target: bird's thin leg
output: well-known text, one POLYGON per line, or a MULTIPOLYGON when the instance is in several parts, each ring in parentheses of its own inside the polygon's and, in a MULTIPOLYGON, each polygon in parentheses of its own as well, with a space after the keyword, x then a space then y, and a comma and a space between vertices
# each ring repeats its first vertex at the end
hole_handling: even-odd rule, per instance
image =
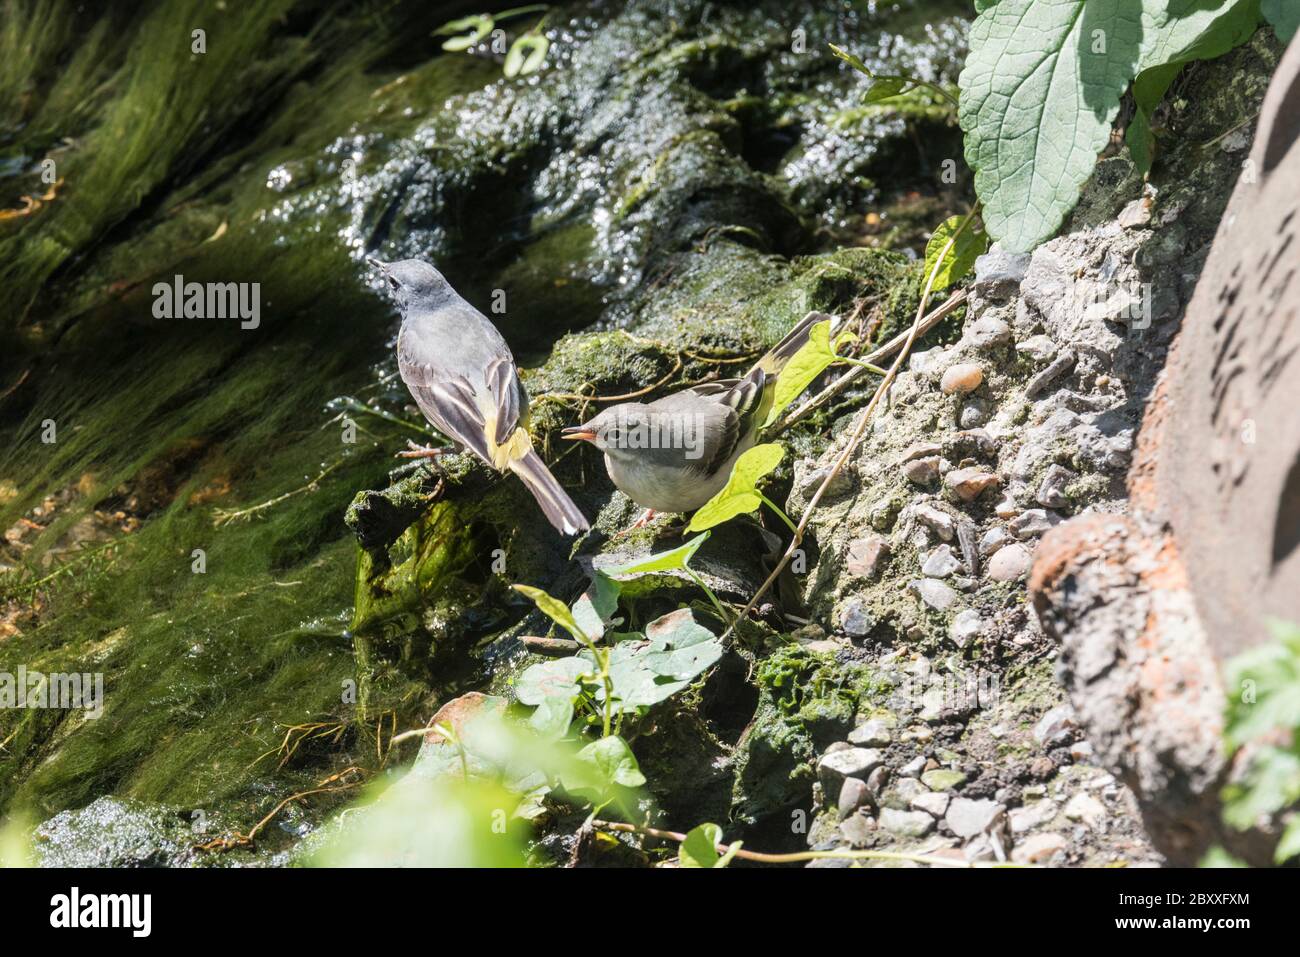
POLYGON ((640 529, 646 527, 657 515, 656 511, 652 509, 646 509, 642 516, 631 526, 631 529, 640 529))
POLYGON ((409 459, 415 459, 426 458, 435 459, 451 451, 444 447, 421 446, 408 439, 407 444, 407 450, 397 452, 394 457, 409 459))

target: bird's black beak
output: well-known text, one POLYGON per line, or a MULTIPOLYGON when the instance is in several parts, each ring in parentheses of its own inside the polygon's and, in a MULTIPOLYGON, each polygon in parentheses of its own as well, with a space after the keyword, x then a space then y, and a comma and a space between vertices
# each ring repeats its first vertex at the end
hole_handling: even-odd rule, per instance
POLYGON ((595 431, 585 426, 574 426, 572 427, 567 427, 561 430, 561 437, 570 440, 578 440, 591 441, 595 439, 596 435, 595 431))
POLYGON ((365 259, 366 263, 382 272, 387 273, 389 265, 373 257, 366 257, 365 259))

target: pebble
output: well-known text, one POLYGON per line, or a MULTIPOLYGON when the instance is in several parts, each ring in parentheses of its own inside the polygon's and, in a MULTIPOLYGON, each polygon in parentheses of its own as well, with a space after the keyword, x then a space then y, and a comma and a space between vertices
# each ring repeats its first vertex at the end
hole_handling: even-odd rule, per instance
POLYGON ((929 504, 921 504, 915 508, 913 513, 917 521, 933 531, 944 541, 951 541, 955 538, 956 525, 951 516, 939 509, 929 504))
POLYGON ((1025 353, 1040 363, 1049 360, 1056 355, 1057 348, 1055 342, 1048 335, 1040 334, 1028 338, 1017 344, 1016 351, 1025 353))
POLYGON ((945 611, 951 608, 960 598, 959 594, 948 585, 937 579, 926 578, 911 582, 908 587, 915 594, 928 606, 938 611, 945 611))
POLYGON ((940 388, 943 393, 949 395, 971 393, 983 383, 984 375, 982 367, 976 363, 958 363, 949 367, 943 374, 940 381, 940 388))
POLYGON ((1071 745, 1070 752, 1072 759, 1078 762, 1086 762, 1090 760, 1094 757, 1094 750, 1090 742, 1085 741, 1081 741, 1071 745))
POLYGON ((900 465, 904 464, 915 459, 939 455, 942 451, 942 444, 931 442, 922 442, 911 445, 903 454, 899 461, 900 465))
POLYGON ((1073 709, 1067 704, 1061 704, 1047 711, 1036 723, 1033 729, 1033 737, 1041 744, 1049 747, 1063 743, 1071 737, 1077 723, 1073 709))
POLYGON ((1019 514, 1021 509, 1014 496, 1009 490, 1000 501, 995 505, 993 510, 995 515, 999 518, 1006 520, 1013 518, 1019 514))
POLYGON ((995 526, 987 531, 980 539, 978 548, 980 556, 989 557, 1005 544, 1011 541, 1012 536, 1006 529, 1000 526, 995 526))
POLYGON ((1063 521, 1058 514, 1040 509, 1027 509, 1010 521, 1009 526, 1013 534, 1019 539, 1024 540, 1039 536, 1063 521))
POLYGON ((1048 385, 1072 368, 1076 361, 1075 353, 1068 348, 1063 350, 1049 366, 1032 378, 1025 388, 1026 397, 1033 398, 1048 385))
POLYGON ((990 299, 1006 299, 1019 294, 1020 286, 1028 270, 1031 257, 1028 253, 1009 253, 995 243, 989 251, 977 257, 974 265, 975 275, 973 289, 980 296, 990 299))
POLYGON ((930 792, 916 795, 911 802, 911 807, 917 810, 923 811, 937 818, 943 818, 952 797, 945 793, 930 792))
POLYGON ((987 562, 987 573, 989 578, 995 581, 1004 582, 1018 581, 1028 574, 1032 557, 1029 549, 1024 545, 1018 543, 1003 546, 987 562))
POLYGON ((883 537, 871 535, 852 540, 849 544, 846 565, 848 574, 864 578, 874 578, 888 560, 890 553, 890 546, 883 537))
POLYGON ((839 824, 838 830, 841 837, 850 844, 859 847, 865 846, 871 843, 875 835, 876 822, 869 814, 860 811, 851 815, 839 824))
POLYGON ((959 415, 959 425, 964 429, 974 429, 987 423, 990 416, 989 404, 983 399, 973 396, 964 403, 959 415))
POLYGON ((902 468, 904 474, 907 479, 915 484, 924 486, 933 482, 939 476, 942 460, 939 456, 927 456, 922 458, 914 459, 906 462, 902 468))
POLYGON ((966 781, 966 775, 959 771, 942 768, 928 771, 921 775, 921 782, 934 791, 949 791, 957 788, 966 781))
POLYGON ((1059 809, 1055 802, 1048 799, 1041 799, 1011 810, 1008 815, 1009 824, 1013 834, 1019 834, 1047 824, 1056 818, 1059 809))
POLYGON ((986 315, 975 321, 969 328, 966 334, 971 344, 978 349, 989 349, 1009 344, 1012 340, 1012 331, 1010 325, 1006 322, 993 316, 986 315))
POLYGON ((925 768, 927 760, 923 755, 918 757, 907 763, 899 769, 899 773, 902 778, 909 779, 913 779, 918 778, 925 768))
POLYGON ((937 579, 948 577, 963 568, 962 562, 953 553, 951 546, 945 544, 937 547, 924 558, 922 564, 922 573, 928 577, 937 579))
POLYGON ((1065 492, 1066 487, 1077 478, 1075 473, 1057 464, 1053 464, 1046 471, 1036 493, 1036 502, 1048 508, 1063 508, 1069 503, 1069 499, 1065 492))
MULTIPOLYGON (((799 492, 804 499, 810 499, 826 478, 831 472, 831 466, 823 466, 805 474, 799 484, 799 492)), ((852 489, 853 483, 853 475, 846 469, 841 469, 831 481, 823 495, 821 501, 826 501, 844 495, 852 489)))
POLYGON ((853 638, 865 638, 877 624, 877 618, 864 598, 857 596, 853 596, 840 602, 835 611, 835 617, 844 633, 853 638))
POLYGON ((931 815, 922 811, 911 811, 886 808, 881 810, 879 817, 879 823, 882 828, 900 836, 913 837, 921 837, 930 832, 935 826, 935 820, 931 815))
POLYGON ((964 648, 969 642, 982 633, 984 626, 983 620, 977 611, 969 608, 958 613, 954 618, 949 629, 949 637, 960 648, 964 648))
POLYGON ((945 816, 945 821, 954 834, 963 838, 973 837, 991 829, 1005 812, 1004 806, 990 799, 972 799, 957 797, 952 800, 945 816))
POLYGON ((888 531, 893 525, 897 517, 899 509, 897 502, 891 498, 877 502, 871 507, 869 520, 872 528, 879 532, 888 531))
POLYGON ((1107 812, 1103 804, 1091 795, 1084 793, 1078 793, 1065 804, 1064 813, 1069 820, 1084 823, 1095 830, 1103 824, 1107 816, 1107 812))
POLYGON ((903 776, 884 792, 881 798, 882 806, 901 810, 905 810, 909 808, 913 799, 927 790, 915 777, 903 776))
POLYGON ((1067 841, 1062 835, 1052 832, 1034 835, 1013 850, 1012 859, 1015 863, 1034 864, 1048 861, 1059 852, 1064 850, 1067 845, 1067 841))
POLYGON ((856 777, 845 777, 839 791, 837 810, 841 821, 870 801, 871 796, 866 782, 856 777))
POLYGON ((1128 203, 1121 211, 1118 217, 1118 224, 1125 229, 1129 229, 1147 225, 1151 221, 1152 213, 1152 204, 1150 198, 1142 197, 1128 203))
POLYGON ((970 467, 951 471, 944 478, 944 484, 963 502, 972 502, 990 488, 997 488, 1001 483, 1001 479, 995 474, 977 467, 970 467))
POLYGON ((878 750, 853 747, 846 747, 824 754, 818 764, 818 775, 823 787, 823 793, 827 795, 838 794, 845 778, 854 777, 865 779, 870 772, 883 763, 883 756, 878 750))
POLYGON ((866 747, 884 747, 890 744, 892 740, 892 731, 888 721, 880 718, 873 718, 858 726, 849 733, 848 740, 851 744, 866 747))

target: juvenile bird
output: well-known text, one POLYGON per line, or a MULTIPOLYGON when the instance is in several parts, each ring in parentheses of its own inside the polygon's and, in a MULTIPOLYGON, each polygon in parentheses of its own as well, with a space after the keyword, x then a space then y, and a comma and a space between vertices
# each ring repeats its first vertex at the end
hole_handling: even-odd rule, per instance
MULTIPOLYGON (((454 290, 448 281, 429 263, 413 259, 387 264, 368 258, 370 264, 381 271, 404 315, 397 343, 399 372, 424 416, 440 432, 499 471, 512 470, 528 488, 553 526, 568 536, 590 528, 588 522, 534 450, 527 430, 529 402, 508 346, 492 323, 454 290)), ((434 457, 446 450, 413 446, 404 457, 434 457)))
POLYGON ((603 452, 608 473, 615 486, 647 510, 634 527, 643 527, 658 512, 690 512, 702 506, 726 484, 736 459, 754 445, 757 434, 772 408, 778 374, 805 343, 812 325, 833 317, 815 312, 807 315, 743 377, 700 384, 648 403, 630 402, 611 406, 582 425, 563 429, 563 438, 590 442, 603 452))

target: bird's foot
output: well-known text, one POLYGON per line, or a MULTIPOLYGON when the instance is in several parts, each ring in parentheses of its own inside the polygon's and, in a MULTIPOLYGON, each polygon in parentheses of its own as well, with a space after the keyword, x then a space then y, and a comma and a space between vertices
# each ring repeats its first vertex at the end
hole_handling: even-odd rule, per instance
POLYGON ((658 514, 652 509, 646 509, 645 511, 636 522, 627 528, 615 534, 613 538, 619 538, 632 532, 646 527, 658 514))
POLYGON ((443 455, 448 454, 449 450, 444 447, 421 446, 407 439, 407 449, 396 453, 394 457, 408 459, 436 459, 443 455))

